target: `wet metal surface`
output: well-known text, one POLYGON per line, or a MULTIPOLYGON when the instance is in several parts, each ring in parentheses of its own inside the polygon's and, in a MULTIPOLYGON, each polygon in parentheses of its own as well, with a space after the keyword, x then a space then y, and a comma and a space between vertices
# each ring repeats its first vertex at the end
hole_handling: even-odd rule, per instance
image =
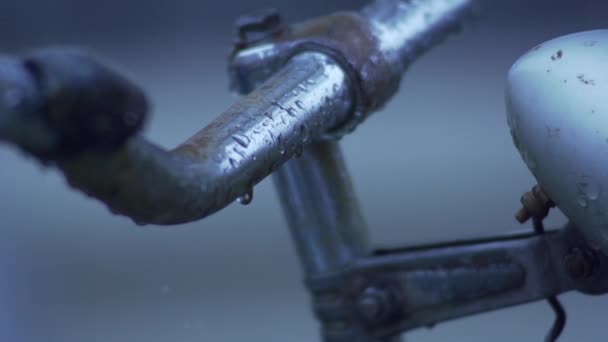
MULTIPOLYGON (((396 91, 404 67, 433 44, 441 40, 457 26, 470 2, 438 0, 427 2, 393 0, 376 2, 361 13, 354 12, 334 14, 298 25, 278 38, 277 45, 250 46, 245 42, 246 50, 236 52, 232 66, 233 82, 241 92, 250 92, 197 134, 172 151, 167 151, 138 136, 125 141, 141 126, 147 107, 138 89, 125 80, 119 87, 107 87, 112 93, 100 94, 94 84, 122 78, 87 57, 56 50, 49 59, 56 62, 41 73, 35 68, 29 71, 36 75, 41 91, 52 94, 39 103, 30 98, 34 119, 25 113, 20 118, 27 125, 10 124, 0 130, 12 132, 0 137, 43 159, 57 164, 71 185, 104 202, 113 212, 128 216, 138 223, 167 225, 189 222, 203 218, 225 207, 239 198, 246 200, 254 186, 292 157, 300 154, 304 147, 316 141, 339 137, 349 132, 371 112, 381 107, 396 91), (68 159, 48 152, 48 144, 64 153, 72 145, 80 147, 68 159), (116 100, 109 109, 98 102, 109 95, 116 100), (246 79, 267 79, 257 88, 246 79), (53 118, 42 123, 36 120, 40 115, 53 118), (391 27, 396 35, 386 36, 386 29, 391 27), (54 65, 70 65, 71 68, 53 68, 54 65), (86 99, 85 103, 73 102, 73 98, 86 99), (66 89, 57 95, 52 89, 66 89), (95 145, 104 146, 100 154, 95 145)), ((270 12, 240 20, 241 39, 247 39, 246 31, 280 28, 280 17, 270 12)), ((14 106, 14 92, 6 90, 1 98, 4 106, 14 106)), ((44 65, 45 59, 40 57, 36 63, 44 65)), ((7 110, 2 117, 15 113, 7 110)))
MULTIPOLYGON (((293 156, 301 153, 303 147, 318 139, 320 134, 343 121, 350 109, 350 89, 345 74, 332 60, 317 52, 297 56, 272 78, 246 97, 242 98, 208 126, 173 151, 167 151, 139 137, 132 138, 125 146, 112 153, 88 153, 76 158, 56 158, 55 162, 64 172, 71 185, 105 202, 112 211, 131 217, 138 223, 177 224, 202 218, 222 208, 249 192, 253 186, 293 156)), ((5 137, 28 151, 36 147, 45 135, 27 135, 28 125, 21 126, 13 125, 5 137)), ((42 132, 58 139, 57 130, 40 123, 42 132)))

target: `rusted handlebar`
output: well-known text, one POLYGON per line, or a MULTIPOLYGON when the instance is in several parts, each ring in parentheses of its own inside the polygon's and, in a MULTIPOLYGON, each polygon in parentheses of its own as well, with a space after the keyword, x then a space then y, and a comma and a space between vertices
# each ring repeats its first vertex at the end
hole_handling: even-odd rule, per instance
MULTIPOLYGON (((318 35, 306 41, 295 29, 269 43, 279 46, 289 40, 304 43, 288 45, 291 52, 270 72, 268 80, 242 98, 201 131, 173 150, 165 150, 137 135, 148 110, 146 98, 136 86, 88 54, 73 50, 47 50, 22 58, 0 57, 0 140, 11 143, 45 163, 52 163, 62 170, 71 185, 104 202, 113 212, 131 217, 136 223, 167 225, 184 223, 200 219, 223 208, 240 197, 250 194, 253 187, 310 143, 328 138, 327 133, 350 122, 357 124, 371 112, 379 108, 395 91, 402 73, 413 60, 460 25, 461 19, 470 8, 471 0, 440 0, 418 1, 378 0, 364 10, 309 23, 304 31, 318 35), (365 34, 365 40, 358 39, 358 34, 365 34), (368 46, 356 46, 363 41, 368 46)), ((271 57, 253 51, 262 51, 259 44, 236 55, 235 59, 245 56, 247 51, 261 63, 271 57)))

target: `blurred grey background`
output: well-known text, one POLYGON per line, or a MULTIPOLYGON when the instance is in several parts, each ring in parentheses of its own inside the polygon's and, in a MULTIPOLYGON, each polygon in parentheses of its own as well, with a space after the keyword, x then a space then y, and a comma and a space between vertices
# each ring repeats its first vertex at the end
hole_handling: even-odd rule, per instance
MULTIPOLYGON (((318 341, 318 333, 301 280, 300 269, 270 180, 257 187, 254 202, 246 207, 235 205, 202 222, 171 228, 137 227, 127 219, 111 215, 104 206, 67 188, 62 178, 53 170, 44 170, 9 147, 0 146, 0 341, 93 342, 318 341)), ((508 67, 524 52, 542 41, 576 31, 601 28, 608 20, 606 0, 484 0, 481 18, 461 35, 453 37, 414 65, 404 79, 401 94, 344 141, 344 151, 376 245, 399 245, 510 232, 520 228, 512 218, 521 194, 535 183, 511 143, 505 119, 503 94, 508 67)), ((336 10, 361 8, 365 0, 299 1, 259 0, 206 1, 202 0, 104 0, 0 1, 0 51, 18 53, 41 46, 62 45, 83 45, 116 62, 147 90, 154 103, 154 114, 145 135, 171 148, 209 122, 236 98, 227 91, 226 60, 233 38, 232 22, 238 14, 262 7, 277 7, 290 22, 336 10)), ((554 318, 546 303, 536 303, 441 324, 431 330, 421 329, 410 333, 407 341, 541 341, 554 318)), ((562 296, 570 318, 562 341, 605 341, 604 328, 608 298, 592 298, 573 293, 562 296)), ((549 219, 554 227, 565 221, 559 213, 549 219)))

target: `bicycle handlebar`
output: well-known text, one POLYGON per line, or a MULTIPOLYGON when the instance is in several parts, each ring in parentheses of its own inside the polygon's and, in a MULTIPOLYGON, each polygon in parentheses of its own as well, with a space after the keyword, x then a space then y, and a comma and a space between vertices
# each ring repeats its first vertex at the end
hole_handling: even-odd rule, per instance
MULTIPOLYGON (((250 193, 253 186, 270 174, 307 145, 327 138, 327 133, 351 121, 358 123, 372 111, 381 107, 396 90, 401 75, 412 61, 459 25, 461 19, 471 6, 471 0, 440 0, 418 1, 378 0, 358 14, 350 14, 359 28, 346 27, 342 33, 349 37, 350 46, 336 44, 336 50, 322 39, 311 40, 314 44, 302 44, 270 73, 267 80, 237 102, 205 128, 177 148, 167 151, 136 135, 147 112, 146 99, 139 89, 110 69, 83 54, 60 50, 47 51, 22 59, 7 57, 0 59, 0 139, 13 144, 45 163, 52 163, 62 170, 71 185, 104 202, 114 212, 131 217, 136 223, 167 225, 184 223, 200 219, 220 210, 241 196, 250 193), (356 46, 359 31, 364 32, 373 46, 356 46)), ((320 30, 314 23, 306 28, 312 33, 320 30)), ((254 53, 258 62, 265 61, 267 56, 254 53)))

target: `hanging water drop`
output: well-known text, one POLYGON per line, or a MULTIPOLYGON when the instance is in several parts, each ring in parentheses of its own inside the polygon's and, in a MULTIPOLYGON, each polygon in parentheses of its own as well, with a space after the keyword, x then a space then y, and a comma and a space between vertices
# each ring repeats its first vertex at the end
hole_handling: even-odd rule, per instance
POLYGON ((253 188, 251 188, 244 194, 238 198, 238 202, 242 205, 247 205, 251 203, 253 199, 253 188))
POLYGON ((306 109, 305 108, 305 107, 302 101, 301 100, 297 100, 295 103, 298 108, 302 110, 306 109))
POLYGON ((279 146, 279 151, 280 155, 284 155, 286 153, 286 149, 281 135, 280 134, 277 138, 277 143, 279 146))

